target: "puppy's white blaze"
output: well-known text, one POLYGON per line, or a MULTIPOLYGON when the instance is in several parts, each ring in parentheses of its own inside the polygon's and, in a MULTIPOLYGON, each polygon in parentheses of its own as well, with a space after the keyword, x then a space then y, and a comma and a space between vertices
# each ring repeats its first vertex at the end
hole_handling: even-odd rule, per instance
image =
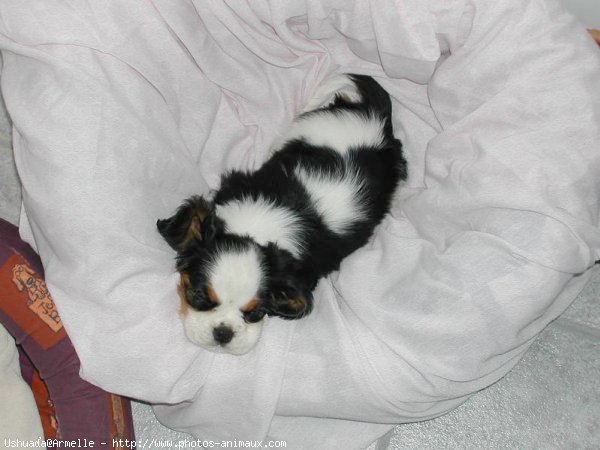
POLYGON ((251 246, 248 250, 241 252, 225 252, 218 254, 216 259, 211 267, 208 279, 221 303, 221 307, 230 305, 234 306, 239 316, 239 309, 248 303, 251 299, 255 297, 261 286, 263 275, 260 258, 255 249, 251 246))
POLYGON ((350 111, 338 112, 334 113, 323 111, 299 117, 293 124, 287 136, 287 140, 300 139, 312 145, 329 147, 343 156, 352 148, 361 147, 377 148, 384 142, 383 122, 374 116, 368 118, 350 111))
POLYGON ((356 88, 356 86, 352 80, 346 75, 336 75, 326 80, 319 85, 315 91, 312 97, 304 108, 303 112, 308 112, 328 105, 332 103, 337 93, 345 96, 352 102, 357 103, 361 101, 361 97, 356 88))
POLYGON ((340 234, 346 232, 352 223, 360 221, 366 218, 366 213, 364 207, 360 202, 360 192, 362 184, 358 176, 350 174, 336 178, 322 173, 311 173, 298 168, 295 173, 306 189, 318 212, 327 226, 334 232, 340 234))
POLYGON ((249 198, 238 201, 232 201, 223 205, 217 205, 215 214, 225 222, 226 231, 232 233, 240 235, 247 235, 263 246, 270 242, 276 243, 280 247, 289 251, 294 257, 299 257, 302 252, 302 243, 299 238, 302 228, 300 218, 289 209, 277 206, 263 198, 255 200, 249 198))

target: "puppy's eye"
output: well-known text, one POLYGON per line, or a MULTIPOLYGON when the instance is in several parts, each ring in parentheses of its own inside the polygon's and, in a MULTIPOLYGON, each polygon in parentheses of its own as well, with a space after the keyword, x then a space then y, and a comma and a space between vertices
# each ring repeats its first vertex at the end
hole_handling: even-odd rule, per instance
POLYGON ((262 306, 260 299, 256 297, 246 304, 241 310, 244 320, 248 323, 255 323, 259 321, 264 317, 266 313, 262 306))
POLYGON ((220 304, 212 300, 206 289, 197 289, 189 287, 185 292, 187 301, 192 308, 198 311, 208 311, 212 310, 220 304))
POLYGON ((188 288, 185 290, 185 294, 187 299, 191 299, 197 294, 197 290, 192 288, 188 288))
POLYGON ((264 310, 261 309, 263 308, 258 308, 254 310, 249 312, 244 312, 243 315, 244 320, 248 323, 254 323, 258 322, 264 318, 265 314, 264 310))

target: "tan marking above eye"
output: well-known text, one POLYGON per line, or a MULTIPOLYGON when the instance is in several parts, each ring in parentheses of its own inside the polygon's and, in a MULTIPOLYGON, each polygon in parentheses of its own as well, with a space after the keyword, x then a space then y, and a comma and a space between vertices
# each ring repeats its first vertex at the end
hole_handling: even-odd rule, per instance
POLYGON ((260 304, 260 300, 256 297, 251 300, 242 308, 241 307, 241 312, 245 313, 249 313, 252 312, 257 309, 260 304))
POLYGON ((180 275, 180 286, 184 288, 185 289, 189 287, 190 283, 190 279, 189 274, 185 273, 186 272, 181 272, 180 275))
POLYGON ((217 305, 221 304, 221 303, 220 299, 212 285, 208 284, 210 285, 207 285, 207 295, 210 301, 215 304, 217 305))

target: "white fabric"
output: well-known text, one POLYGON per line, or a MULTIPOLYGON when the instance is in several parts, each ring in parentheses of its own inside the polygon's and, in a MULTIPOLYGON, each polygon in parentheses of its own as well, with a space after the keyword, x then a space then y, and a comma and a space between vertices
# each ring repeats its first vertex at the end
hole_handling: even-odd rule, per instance
POLYGON ((587 278, 586 271, 599 256, 598 214, 600 183, 600 54, 581 26, 553 2, 512 0, 466 1, 259 0, 251 2, 189 1, 144 1, 80 2, 4 0, 0 5, 0 43, 5 61, 2 76, 2 90, 15 127, 15 154, 25 196, 21 232, 35 242, 46 269, 47 281, 82 362, 82 376, 108 390, 168 405, 155 408, 164 423, 207 439, 287 439, 289 448, 355 448, 369 444, 391 424, 437 416, 500 378, 516 364, 537 334, 566 308, 587 278), (410 174, 392 211, 369 244, 345 260, 340 271, 318 284, 314 314, 298 322, 269 319, 257 349, 242 357, 210 354, 186 342, 178 316, 173 254, 155 230, 155 219, 168 216, 184 197, 217 187, 219 174, 229 168, 256 168, 320 82, 334 71, 373 74, 393 96, 396 133, 404 141, 410 174))
POLYGON ((7 448, 12 447, 19 448, 25 443, 34 441, 36 445, 41 443, 40 437, 43 441, 44 437, 40 416, 31 390, 21 375, 18 352, 14 340, 5 327, 0 324, 0 444, 7 448))

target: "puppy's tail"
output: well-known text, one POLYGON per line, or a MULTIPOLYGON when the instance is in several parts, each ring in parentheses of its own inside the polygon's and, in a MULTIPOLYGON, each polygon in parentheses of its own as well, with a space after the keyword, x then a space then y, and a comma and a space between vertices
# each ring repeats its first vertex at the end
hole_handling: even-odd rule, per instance
POLYGON ((352 80, 356 87, 361 99, 360 104, 371 114, 375 114, 385 120, 386 127, 392 127, 391 121, 392 109, 391 99, 388 93, 382 88, 380 84, 371 77, 366 75, 352 74, 348 74, 348 77, 352 80))
POLYGON ((315 111, 333 109, 340 107, 363 111, 368 114, 381 118, 384 122, 386 135, 392 136, 392 106, 389 94, 383 89, 379 83, 369 76, 356 74, 340 74, 328 79, 319 86, 303 110, 303 114, 315 111))

